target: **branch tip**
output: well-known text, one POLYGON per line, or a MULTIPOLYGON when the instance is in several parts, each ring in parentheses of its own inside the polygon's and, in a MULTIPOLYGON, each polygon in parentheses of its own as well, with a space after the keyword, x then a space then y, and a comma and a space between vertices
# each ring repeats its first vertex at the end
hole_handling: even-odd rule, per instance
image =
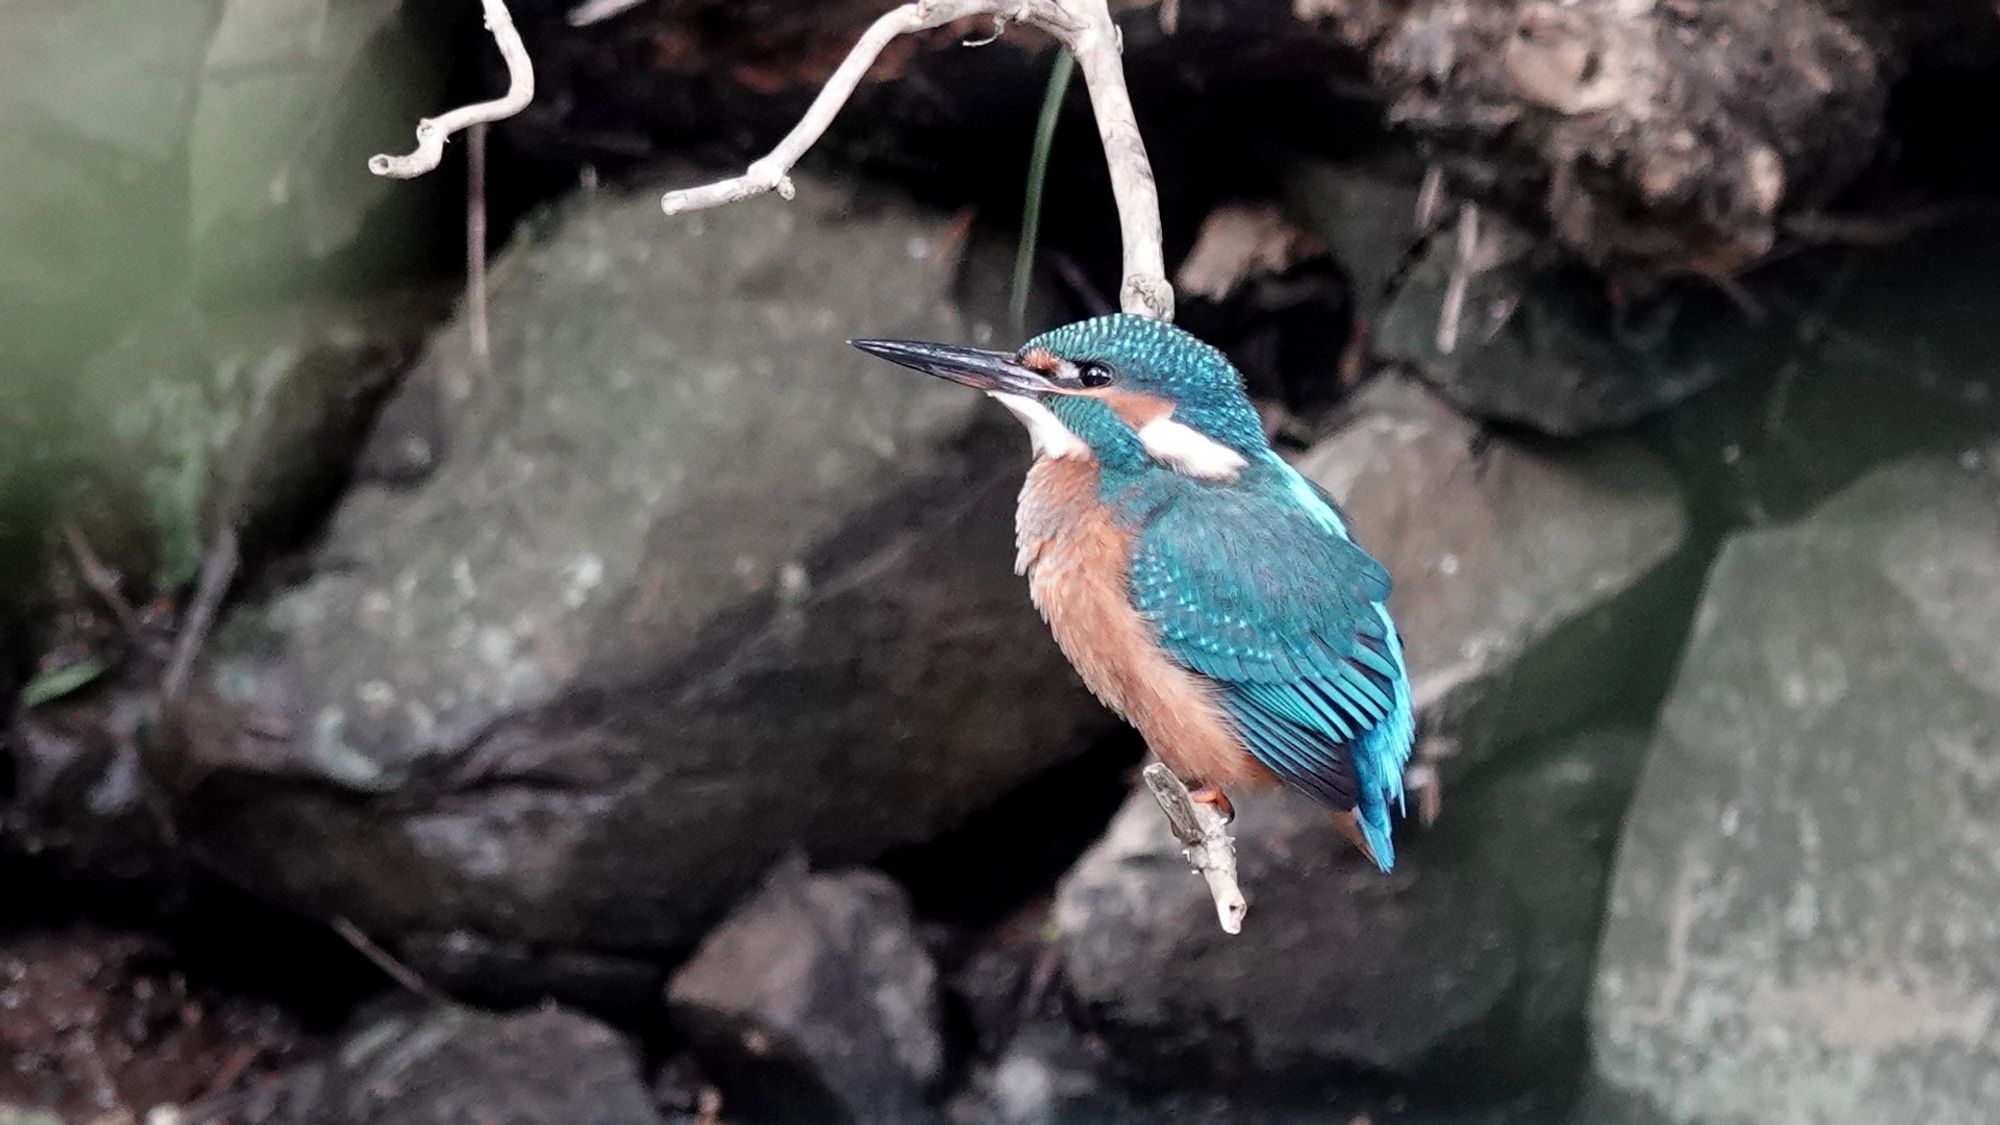
POLYGON ((438 117, 421 119, 416 129, 417 146, 405 155, 377 154, 368 160, 369 171, 378 176, 402 179, 415 178, 435 169, 442 160, 444 145, 450 136, 472 126, 500 121, 518 114, 532 102, 534 90, 534 68, 504 0, 482 0, 484 22, 507 66, 510 87, 503 97, 454 109, 438 117))

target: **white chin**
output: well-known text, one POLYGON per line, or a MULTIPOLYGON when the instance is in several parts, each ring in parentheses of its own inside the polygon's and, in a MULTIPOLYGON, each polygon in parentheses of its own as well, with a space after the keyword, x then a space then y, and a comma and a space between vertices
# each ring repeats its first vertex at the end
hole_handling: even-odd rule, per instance
POLYGON ((1040 402, 1031 397, 998 391, 988 391, 989 395, 1016 416, 1028 430, 1036 458, 1088 457, 1088 445, 1064 424, 1056 415, 1040 402))

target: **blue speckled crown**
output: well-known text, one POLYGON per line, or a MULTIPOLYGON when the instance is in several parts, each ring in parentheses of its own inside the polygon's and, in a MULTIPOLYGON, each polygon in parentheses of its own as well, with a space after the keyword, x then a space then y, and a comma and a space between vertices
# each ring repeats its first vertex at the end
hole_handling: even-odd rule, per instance
MULTIPOLYGON (((1268 448, 1258 417, 1244 392, 1240 374, 1219 350, 1181 329, 1160 320, 1120 313, 1080 321, 1051 330, 1028 341, 1023 350, 1042 348, 1072 362, 1101 362, 1115 373, 1124 389, 1162 397, 1176 404, 1173 418, 1248 456, 1268 448)), ((1124 439, 1106 429, 1106 425, 1125 429, 1111 412, 1092 400, 1072 398, 1052 403, 1066 423, 1102 453, 1113 452, 1098 441, 1121 445, 1124 439)))

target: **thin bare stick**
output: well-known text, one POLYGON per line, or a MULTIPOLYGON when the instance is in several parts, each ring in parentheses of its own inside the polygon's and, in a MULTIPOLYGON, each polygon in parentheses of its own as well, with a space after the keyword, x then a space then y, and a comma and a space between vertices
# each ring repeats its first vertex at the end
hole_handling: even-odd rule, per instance
POLYGON ((1053 6, 1077 21, 1073 29, 1041 17, 1034 21, 1052 34, 1076 56, 1089 93, 1109 171, 1120 222, 1124 268, 1119 298, 1123 311, 1170 321, 1174 314, 1174 294, 1166 275, 1157 187, 1129 95, 1120 56, 1121 39, 1104 0, 1063 0, 1053 6))
POLYGON ((145 629, 137 612, 120 590, 117 577, 98 557, 75 520, 64 520, 63 533, 78 569, 85 582, 113 614, 128 639, 136 644, 145 640, 145 629))
POLYGON ((490 327, 487 282, 487 248, 488 226, 486 202, 486 162, 489 124, 479 122, 468 130, 467 245, 467 300, 470 317, 471 354, 482 372, 491 373, 490 327))
POLYGON ((1440 353, 1450 355, 1458 344, 1462 316, 1471 281, 1478 270, 1475 260, 1479 244, 1478 211, 1475 205, 1469 202, 1461 205, 1458 218, 1456 252, 1443 299, 1436 336, 1436 347, 1440 353))
POLYGON ((353 948, 404 989, 421 998, 440 1005, 450 1005, 450 999, 426 981, 413 970, 366 935, 359 927, 343 916, 336 916, 329 920, 330 926, 353 948))
POLYGON ((422 118, 416 129, 417 147, 407 155, 377 154, 369 159, 369 168, 375 175, 403 179, 414 178, 436 169, 442 158, 444 144, 450 136, 474 125, 499 121, 518 114, 531 103, 534 92, 533 66, 504 0, 482 0, 484 21, 506 63, 510 82, 508 92, 501 98, 456 108, 436 118, 422 118))
POLYGON ((1192 869, 1205 879, 1216 908, 1221 929, 1230 934, 1240 933, 1248 906, 1238 883, 1234 844, 1227 831, 1227 821, 1213 805, 1194 801, 1185 785, 1166 765, 1156 762, 1144 768, 1143 779, 1168 820, 1171 831, 1183 846, 1183 854, 1192 869))
POLYGON ((1127 312, 1170 320, 1174 310, 1173 290, 1166 277, 1157 189, 1127 89, 1120 54, 1120 35, 1104 0, 917 0, 879 18, 855 45, 796 126, 769 154, 752 163, 744 174, 707 185, 668 192, 662 199, 662 211, 671 215, 732 203, 773 191, 788 199, 795 193, 788 173, 826 130, 887 44, 897 37, 979 15, 1037 26, 1052 36, 1076 58, 1089 91, 1119 213, 1124 263, 1119 305, 1127 312))
POLYGON ((162 681, 161 695, 168 703, 178 700, 186 688, 194 664, 240 564, 239 535, 233 524, 222 530, 204 558, 199 574, 195 596, 176 636, 171 657, 162 681))

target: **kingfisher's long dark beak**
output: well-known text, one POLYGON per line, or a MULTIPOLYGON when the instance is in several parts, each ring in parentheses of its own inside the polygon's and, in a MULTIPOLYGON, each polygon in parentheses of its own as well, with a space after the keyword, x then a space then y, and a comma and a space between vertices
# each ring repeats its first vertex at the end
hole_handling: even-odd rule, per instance
POLYGON ((861 339, 849 342, 865 352, 924 373, 982 390, 1035 396, 1049 393, 1057 389, 1042 373, 1024 365, 1011 353, 913 341, 861 339))

